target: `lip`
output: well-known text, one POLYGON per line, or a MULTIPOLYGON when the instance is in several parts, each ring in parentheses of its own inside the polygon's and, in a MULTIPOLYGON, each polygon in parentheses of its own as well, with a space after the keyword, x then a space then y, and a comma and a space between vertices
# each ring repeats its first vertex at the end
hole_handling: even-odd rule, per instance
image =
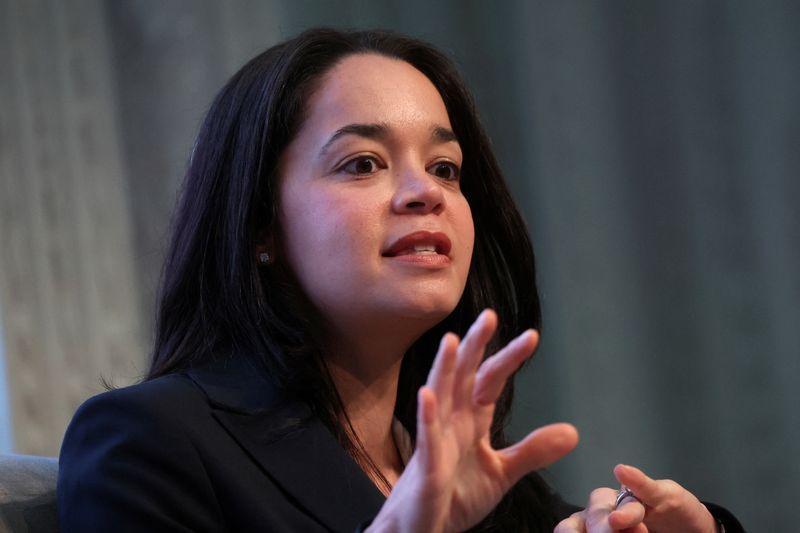
POLYGON ((449 254, 452 246, 449 238, 444 232, 435 232, 420 230, 406 235, 396 240, 386 249, 382 253, 383 257, 415 258, 419 259, 428 258, 436 258, 437 256, 441 259, 445 258, 449 259, 449 254), (425 255, 421 254, 406 253, 421 245, 434 245, 436 254, 425 255))

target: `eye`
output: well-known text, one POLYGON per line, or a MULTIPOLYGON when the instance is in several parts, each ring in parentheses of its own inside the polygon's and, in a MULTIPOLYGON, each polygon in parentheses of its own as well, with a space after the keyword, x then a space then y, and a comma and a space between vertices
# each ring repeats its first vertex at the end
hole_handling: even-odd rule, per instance
POLYGON ((439 178, 448 181, 457 181, 460 177, 460 168, 454 163, 443 161, 435 163, 429 168, 429 172, 439 178))
POLYGON ((369 175, 376 172, 382 168, 377 159, 371 156, 358 156, 348 161, 340 167, 340 171, 355 175, 369 175))

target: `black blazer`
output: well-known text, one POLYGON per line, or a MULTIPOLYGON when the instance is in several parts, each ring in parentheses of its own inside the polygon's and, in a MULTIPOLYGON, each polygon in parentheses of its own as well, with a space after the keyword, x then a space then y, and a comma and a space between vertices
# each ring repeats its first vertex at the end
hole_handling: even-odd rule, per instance
POLYGON ((221 531, 353 531, 376 514, 385 498, 305 404, 276 397, 272 389, 241 358, 103 393, 88 400, 79 408, 65 435, 59 462, 58 499, 60 528, 62 532, 221 531))
MULTIPOLYGON (((101 394, 88 400, 78 410, 65 435, 59 462, 58 507, 61 532, 253 531, 354 532, 375 516, 386 499, 304 402, 285 400, 241 357, 101 394)), ((579 509, 557 500, 555 512, 562 518, 579 509)), ((714 514, 726 513, 723 509, 713 508, 714 514)))

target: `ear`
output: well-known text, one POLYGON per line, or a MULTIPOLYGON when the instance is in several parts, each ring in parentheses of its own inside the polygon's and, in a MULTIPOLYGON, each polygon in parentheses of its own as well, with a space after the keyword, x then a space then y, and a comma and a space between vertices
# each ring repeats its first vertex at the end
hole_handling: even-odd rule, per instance
POLYGON ((263 266, 271 264, 274 262, 276 252, 272 235, 265 231, 259 233, 259 235, 254 247, 254 251, 257 263, 263 266))

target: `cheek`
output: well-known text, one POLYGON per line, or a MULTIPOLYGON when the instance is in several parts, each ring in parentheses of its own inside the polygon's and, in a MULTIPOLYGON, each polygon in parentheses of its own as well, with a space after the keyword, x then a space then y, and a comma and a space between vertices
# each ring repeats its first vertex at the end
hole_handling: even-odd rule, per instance
POLYGON ((299 194, 295 191, 287 191, 282 204, 282 223, 284 231, 285 248, 294 271, 299 274, 298 267, 307 267, 309 263, 327 260, 332 239, 336 234, 340 224, 335 207, 326 198, 317 196, 311 193, 299 194))
POLYGON ((355 270, 365 263, 375 247, 376 231, 377 226, 372 206, 366 201, 359 201, 355 195, 335 194, 328 190, 308 191, 302 197, 290 190, 282 203, 282 221, 284 232, 284 246, 290 266, 307 289, 320 283, 343 282, 342 275, 355 270))
POLYGON ((471 260, 474 248, 474 222, 472 216, 470 207, 467 201, 462 197, 460 201, 456 205, 459 207, 455 210, 455 215, 453 223, 458 233, 458 237, 467 258, 466 265, 467 271, 471 260))

